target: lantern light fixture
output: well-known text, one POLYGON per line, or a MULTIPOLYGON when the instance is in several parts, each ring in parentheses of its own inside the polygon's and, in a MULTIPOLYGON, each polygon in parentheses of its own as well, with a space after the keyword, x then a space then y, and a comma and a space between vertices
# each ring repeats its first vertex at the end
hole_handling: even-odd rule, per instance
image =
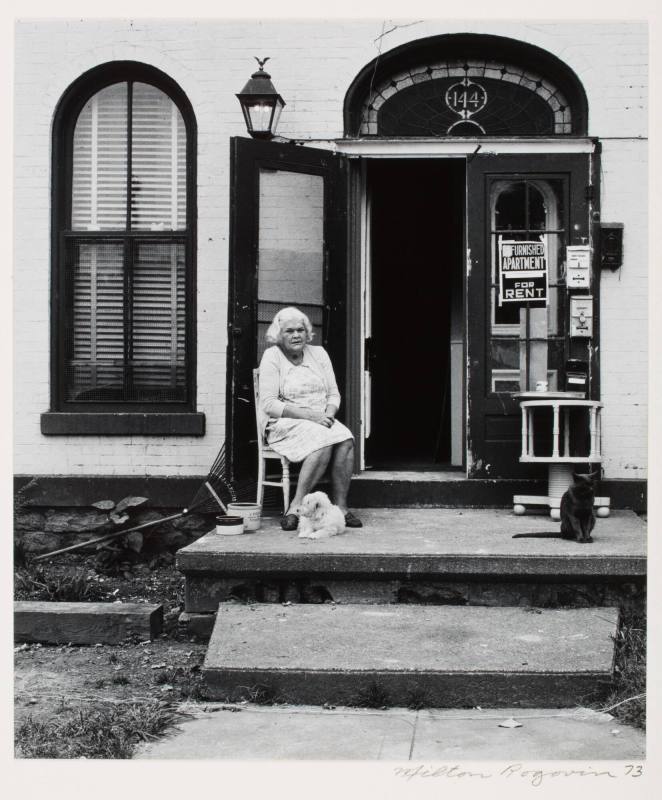
POLYGON ((260 69, 253 73, 241 92, 236 95, 240 102, 248 132, 252 137, 268 139, 274 136, 281 112, 286 104, 271 82, 271 77, 264 69, 264 65, 269 58, 260 59, 255 57, 260 69))

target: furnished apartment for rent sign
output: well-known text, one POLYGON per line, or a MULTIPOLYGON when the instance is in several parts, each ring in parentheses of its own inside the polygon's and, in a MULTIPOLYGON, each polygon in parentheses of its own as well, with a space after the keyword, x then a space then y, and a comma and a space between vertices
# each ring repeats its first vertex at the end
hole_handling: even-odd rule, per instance
POLYGON ((542 239, 530 241, 521 241, 498 239, 499 291, 499 305, 506 303, 517 303, 534 307, 545 307, 548 303, 548 275, 546 242, 542 239))

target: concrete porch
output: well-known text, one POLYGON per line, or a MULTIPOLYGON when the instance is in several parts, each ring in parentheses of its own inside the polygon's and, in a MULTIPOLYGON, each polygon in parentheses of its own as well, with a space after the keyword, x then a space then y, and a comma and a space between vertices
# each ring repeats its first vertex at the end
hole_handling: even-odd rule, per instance
POLYGON ((177 565, 186 577, 186 611, 187 615, 214 614, 220 602, 232 599, 265 602, 418 602, 457 605, 522 605, 557 606, 616 605, 644 590, 646 570, 646 526, 640 517, 630 511, 614 511, 609 518, 598 519, 591 544, 584 545, 555 538, 513 538, 514 534, 558 532, 558 524, 545 515, 516 516, 508 509, 361 509, 360 514, 365 526, 326 540, 303 540, 280 529, 277 519, 264 519, 260 531, 231 538, 209 533, 177 553, 177 565))

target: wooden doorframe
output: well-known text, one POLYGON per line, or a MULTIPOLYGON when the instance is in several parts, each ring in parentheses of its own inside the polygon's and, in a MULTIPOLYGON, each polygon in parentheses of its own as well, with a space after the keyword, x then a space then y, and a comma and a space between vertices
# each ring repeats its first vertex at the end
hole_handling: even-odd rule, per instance
MULTIPOLYGON (((473 212, 468 184, 469 167, 476 155, 488 153, 496 157, 511 157, 514 161, 526 157, 540 162, 565 156, 586 157, 590 166, 590 181, 594 194, 589 204, 593 214, 590 235, 592 241, 596 241, 599 212, 599 161, 600 143, 596 138, 582 137, 543 139, 491 139, 485 138, 473 140, 389 140, 385 139, 363 140, 350 139, 329 141, 329 146, 349 156, 350 171, 349 212, 350 236, 348 254, 349 267, 348 296, 348 358, 347 386, 351 389, 351 414, 362 457, 364 448, 362 411, 364 398, 361 378, 365 364, 363 345, 364 328, 359 314, 365 297, 364 283, 366 250, 360 238, 366 233, 365 210, 366 181, 364 176, 366 160, 374 158, 402 159, 465 158, 467 163, 463 240, 466 248, 465 278, 463 292, 463 303, 465 326, 463 356, 463 450, 464 468, 468 475, 475 469, 470 432, 471 416, 471 355, 469 351, 469 328, 474 317, 473 299, 470 294, 469 278, 472 272, 472 256, 469 232, 469 221, 473 212), (354 332, 358 333, 359 344, 354 343, 354 332)), ((596 346, 599 334, 599 267, 594 263, 592 291, 596 299, 595 310, 596 346)), ((592 396, 599 396, 598 346, 591 353, 592 396)), ((481 324, 485 333, 485 307, 483 298, 481 324)), ((363 462, 357 458, 357 468, 363 468, 363 462)), ((594 262, 597 256, 597 247, 594 247, 594 262)))
POLYGON ((347 221, 349 202, 347 183, 347 159, 327 149, 279 142, 232 137, 230 141, 231 156, 229 269, 226 368, 226 451, 229 477, 238 480, 253 475, 257 469, 255 413, 253 399, 253 370, 257 365, 257 313, 260 168, 320 175, 324 179, 323 266, 324 300, 324 344, 331 354, 340 390, 344 392, 347 357, 346 315, 348 278, 347 221))
MULTIPOLYGON (((356 439, 357 453, 355 464, 356 474, 365 469, 365 435, 368 427, 366 417, 369 412, 365 381, 368 367, 366 353, 366 338, 369 334, 369 310, 366 305, 371 302, 369 282, 371 272, 370 261, 372 257, 370 242, 371 230, 369 187, 367 172, 368 161, 379 157, 392 161, 410 158, 418 162, 425 161, 431 158, 458 161, 465 161, 466 145, 460 153, 456 142, 442 155, 438 152, 426 157, 414 143, 398 142, 393 152, 383 151, 378 156, 371 152, 362 157, 348 159, 349 167, 349 238, 348 261, 349 265, 348 282, 348 326, 347 386, 351 393, 347 403, 349 416, 356 439)), ((462 460, 461 469, 466 469, 467 398, 466 351, 466 274, 461 289, 463 337, 461 360, 461 442, 462 460)), ((465 180, 465 206, 462 217, 462 228, 459 233, 462 251, 466 242, 466 184, 465 180)), ((464 260, 461 271, 465 273, 464 260)))
MULTIPOLYGON (((559 153, 534 155, 486 154, 469 163, 467 171, 467 198, 474 207, 472 214, 467 216, 467 241, 468 253, 467 276, 467 342, 468 352, 467 419, 468 477, 532 477, 531 465, 520 465, 518 456, 521 451, 519 413, 519 404, 512 395, 505 393, 495 395, 488 391, 489 317, 488 284, 490 280, 491 254, 490 216, 488 206, 491 181, 507 178, 527 179, 551 177, 562 177, 567 182, 566 217, 566 244, 582 244, 582 239, 593 246, 594 260, 591 292, 594 298, 594 335, 589 349, 591 366, 591 398, 597 399, 599 388, 599 269, 596 264, 595 219, 599 217, 599 188, 598 148, 594 145, 590 153, 559 153)), ((565 327, 564 360, 577 354, 572 351, 577 345, 568 338, 567 313, 562 322, 565 327)))
POLYGON ((346 423, 355 436, 355 474, 365 468, 365 412, 364 389, 365 352, 364 348, 365 332, 365 286, 366 240, 369 230, 366 208, 366 164, 364 159, 348 159, 348 217, 347 286, 346 388, 347 392, 343 399, 346 423))

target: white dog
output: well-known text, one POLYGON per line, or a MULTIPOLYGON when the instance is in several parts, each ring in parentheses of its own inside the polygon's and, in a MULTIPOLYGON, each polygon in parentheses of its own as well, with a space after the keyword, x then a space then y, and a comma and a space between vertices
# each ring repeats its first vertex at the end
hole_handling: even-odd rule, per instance
POLYGON ((345 522, 344 513, 337 505, 333 505, 325 492, 318 491, 304 496, 301 504, 296 510, 299 516, 298 531, 299 538, 317 539, 340 534, 345 530, 345 522))

